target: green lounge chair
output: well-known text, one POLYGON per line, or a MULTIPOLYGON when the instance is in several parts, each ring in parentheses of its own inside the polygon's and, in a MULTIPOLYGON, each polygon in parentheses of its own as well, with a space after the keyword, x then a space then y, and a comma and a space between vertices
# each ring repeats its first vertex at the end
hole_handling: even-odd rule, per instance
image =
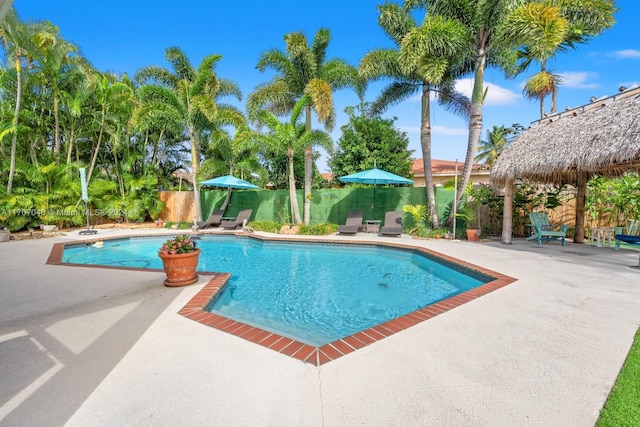
POLYGON ((540 246, 544 237, 547 240, 560 238, 562 246, 565 246, 566 232, 569 226, 563 225, 556 225, 550 224, 548 214, 545 212, 533 212, 529 214, 530 224, 528 224, 532 229, 533 234, 525 240, 527 241, 536 239, 540 246), (560 230, 556 230, 559 226, 560 230))

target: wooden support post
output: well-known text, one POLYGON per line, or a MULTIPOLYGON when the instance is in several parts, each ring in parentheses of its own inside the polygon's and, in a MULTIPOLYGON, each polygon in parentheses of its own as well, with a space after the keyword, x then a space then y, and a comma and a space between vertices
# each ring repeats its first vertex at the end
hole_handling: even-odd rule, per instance
POLYGON ((577 178, 576 210, 575 224, 574 243, 584 243, 585 214, 586 194, 588 179, 587 174, 583 172, 579 172, 577 178))
POLYGON ((513 210, 513 181, 509 181, 505 184, 504 193, 503 220, 502 236, 502 240, 501 240, 503 244, 511 244, 512 240, 512 234, 513 218, 512 214, 513 210))

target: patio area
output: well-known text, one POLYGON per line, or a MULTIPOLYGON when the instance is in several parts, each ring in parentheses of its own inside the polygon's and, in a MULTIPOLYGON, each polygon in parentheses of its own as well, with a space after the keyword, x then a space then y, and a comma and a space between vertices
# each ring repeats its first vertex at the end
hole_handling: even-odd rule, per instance
MULTIPOLYGON (((29 373, 27 379, 12 373, 7 391, 0 393, 0 423, 84 426, 89 425, 296 425, 315 426, 352 425, 551 425, 593 426, 618 374, 640 322, 640 271, 629 267, 638 263, 638 251, 568 243, 563 249, 557 241, 538 245, 518 239, 508 246, 495 241, 476 243, 461 241, 400 239, 402 243, 424 247, 513 277, 518 281, 317 368, 183 317, 177 313, 211 278, 203 275, 198 283, 180 290, 162 287, 163 273, 112 270, 44 265, 54 243, 85 239, 76 232, 52 238, 0 243, 0 355, 12 356, 31 337, 40 344, 19 359, 6 357, 5 373, 15 368, 29 373)), ((357 236, 331 236, 337 240, 400 240, 360 232, 357 236)), ((98 238, 130 234, 142 234, 142 230, 100 230, 98 238)), ((168 230, 147 230, 143 233, 160 233, 168 230)))

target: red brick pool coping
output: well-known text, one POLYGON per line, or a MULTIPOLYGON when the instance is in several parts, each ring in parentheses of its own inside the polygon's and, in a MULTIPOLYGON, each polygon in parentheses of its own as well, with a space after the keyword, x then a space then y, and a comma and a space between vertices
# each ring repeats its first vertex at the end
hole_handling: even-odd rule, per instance
MULTIPOLYGON (((178 313, 187 318, 202 324, 236 336, 306 363, 320 366, 446 312, 514 282, 515 278, 424 248, 389 242, 378 242, 355 240, 310 239, 269 238, 256 235, 245 234, 248 237, 265 241, 279 241, 309 243, 355 244, 359 245, 387 247, 411 251, 425 255, 430 259, 434 258, 450 266, 459 266, 495 279, 488 283, 359 332, 349 336, 318 347, 312 346, 281 335, 258 328, 205 310, 210 301, 225 287, 231 275, 227 273, 199 272, 199 274, 210 274, 214 276, 178 313)), ((48 260, 46 264, 146 271, 163 271, 158 269, 100 266, 62 263, 62 256, 65 245, 93 242, 106 239, 92 240, 54 244, 48 260)))

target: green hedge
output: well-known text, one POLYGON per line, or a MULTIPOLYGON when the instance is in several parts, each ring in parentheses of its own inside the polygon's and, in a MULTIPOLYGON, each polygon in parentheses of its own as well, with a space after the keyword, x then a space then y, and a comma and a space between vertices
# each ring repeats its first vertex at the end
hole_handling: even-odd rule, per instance
MULTIPOLYGON (((426 191, 424 187, 376 187, 375 192, 375 213, 372 209, 374 194, 374 188, 357 188, 321 189, 312 191, 311 206, 311 225, 326 223, 344 224, 348 210, 361 210, 364 214, 364 220, 373 219, 382 220, 386 211, 402 211, 402 206, 406 204, 427 204, 426 191)), ((234 217, 240 210, 253 209, 251 220, 287 223, 291 222, 288 190, 267 190, 245 191, 234 190, 224 216, 234 217)), ((201 194, 203 218, 208 218, 214 209, 219 209, 223 203, 226 195, 226 190, 206 190, 202 189, 201 194)), ((454 192, 437 186, 436 191, 436 204, 441 218, 454 197, 454 192)), ((303 214, 303 191, 298 189, 297 194, 301 217, 303 214)), ((412 221, 411 215, 405 214, 402 222, 409 225, 412 221)))

